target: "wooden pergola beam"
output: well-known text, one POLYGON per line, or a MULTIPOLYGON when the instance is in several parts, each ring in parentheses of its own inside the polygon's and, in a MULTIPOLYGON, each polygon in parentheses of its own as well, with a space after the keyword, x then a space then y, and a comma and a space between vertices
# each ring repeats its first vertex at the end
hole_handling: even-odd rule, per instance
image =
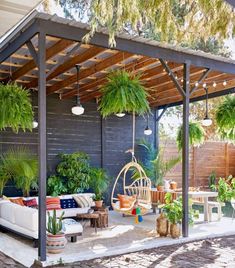
MULTIPOLYGON (((105 49, 100 47, 91 47, 84 52, 75 56, 70 58, 62 64, 57 67, 53 72, 46 77, 47 82, 48 81, 62 74, 72 68, 75 67, 76 64, 80 64, 86 61, 104 51, 105 51, 105 49)), ((27 87, 30 88, 36 87, 38 83, 38 79, 33 79, 27 87)))
MULTIPOLYGON (((46 50, 46 60, 50 59, 51 58, 68 47, 69 46, 73 44, 74 42, 70 40, 59 40, 59 41, 50 47, 46 50)), ((37 67, 35 62, 34 59, 33 59, 29 61, 24 65, 20 68, 19 68, 14 72, 12 74, 11 79, 14 80, 15 80, 21 77, 27 73, 31 71, 36 67, 37 67)), ((1 82, 6 83, 11 78, 9 77, 6 78, 1 81, 1 82)))
MULTIPOLYGON (((84 70, 81 70, 79 74, 79 79, 81 80, 92 75, 105 69, 109 68, 118 63, 134 55, 129 53, 123 52, 117 52, 116 54, 107 58, 101 62, 93 65, 90 67, 84 70)), ((66 79, 61 82, 56 83, 53 85, 47 88, 47 93, 48 95, 53 93, 59 90, 76 82, 77 77, 76 74, 66 79)))

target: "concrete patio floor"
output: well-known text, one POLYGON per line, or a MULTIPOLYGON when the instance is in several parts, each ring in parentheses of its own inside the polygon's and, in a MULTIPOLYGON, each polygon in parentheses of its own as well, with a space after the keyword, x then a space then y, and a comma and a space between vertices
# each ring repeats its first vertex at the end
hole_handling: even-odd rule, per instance
MULTIPOLYGON (((191 241, 222 236, 235 235, 235 220, 233 221, 229 218, 223 217, 219 223, 215 221, 210 223, 196 224, 190 228, 190 235, 188 238, 172 239, 170 237, 162 238, 157 237, 155 226, 156 215, 148 215, 144 217, 144 221, 138 225, 134 223, 134 217, 123 217, 119 214, 112 211, 109 216, 110 220, 109 226, 107 229, 99 230, 97 234, 95 234, 94 229, 89 227, 88 224, 85 228, 83 236, 78 238, 77 243, 68 243, 64 252, 56 255, 48 254, 47 262, 42 264, 45 266, 61 263, 68 263, 121 254, 146 249, 155 248, 163 246, 168 246, 191 241)), ((37 258, 37 249, 33 248, 30 241, 8 233, 0 233, 0 251, 27 267, 30 267, 37 258)))

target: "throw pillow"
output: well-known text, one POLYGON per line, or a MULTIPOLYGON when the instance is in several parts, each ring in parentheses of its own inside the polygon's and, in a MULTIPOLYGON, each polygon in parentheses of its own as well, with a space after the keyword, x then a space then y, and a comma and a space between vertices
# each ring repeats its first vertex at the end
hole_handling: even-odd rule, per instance
POLYGON ((120 208, 130 208, 136 200, 136 196, 134 194, 133 196, 123 195, 118 194, 118 198, 120 203, 120 208))
POLYGON ((62 209, 74 208, 78 208, 78 204, 76 202, 73 198, 68 198, 66 199, 60 199, 60 204, 62 209))
POLYGON ((59 197, 47 197, 46 200, 46 209, 49 210, 60 210, 61 208, 60 204, 60 200, 59 197))
POLYGON ((31 198, 33 199, 23 200, 25 206, 30 207, 37 207, 38 206, 36 198, 31 198))
POLYGON ((73 197, 76 202, 78 206, 79 207, 81 208, 90 207, 92 206, 92 202, 93 202, 91 198, 89 196, 83 195, 75 195, 77 196, 73 196, 73 197))
POLYGON ((24 206, 23 198, 10 198, 10 201, 13 203, 17 204, 21 206, 24 206))

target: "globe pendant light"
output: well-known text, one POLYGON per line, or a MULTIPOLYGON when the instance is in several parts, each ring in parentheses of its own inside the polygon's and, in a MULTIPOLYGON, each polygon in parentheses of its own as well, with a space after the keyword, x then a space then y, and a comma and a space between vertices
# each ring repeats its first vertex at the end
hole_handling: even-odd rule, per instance
POLYGON ((147 125, 144 131, 144 134, 148 136, 152 134, 152 131, 149 127, 149 115, 147 115, 147 125))
POLYGON ((79 91, 79 75, 80 65, 76 64, 77 76, 77 93, 76 106, 73 106, 71 110, 74 115, 82 115, 84 112, 84 108, 81 104, 80 102, 79 91))
POLYGON ((33 129, 34 128, 37 128, 38 127, 38 123, 35 119, 32 124, 33 129))
POLYGON ((211 125, 212 123, 212 119, 209 118, 208 113, 208 88, 205 88, 206 94, 206 112, 205 117, 202 122, 202 125, 206 127, 211 125))

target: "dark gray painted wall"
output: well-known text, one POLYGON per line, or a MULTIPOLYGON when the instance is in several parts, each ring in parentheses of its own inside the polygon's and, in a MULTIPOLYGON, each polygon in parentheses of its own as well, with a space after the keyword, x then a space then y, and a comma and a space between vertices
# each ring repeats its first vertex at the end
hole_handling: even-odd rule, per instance
MULTIPOLYGON (((132 147, 132 115, 127 115, 122 118, 112 116, 102 120, 95 103, 88 103, 84 104, 85 112, 83 116, 75 116, 71 114, 71 108, 75 103, 74 99, 60 101, 56 95, 47 97, 47 142, 48 164, 48 174, 53 173, 58 161, 57 153, 69 153, 77 151, 84 151, 91 157, 91 164, 98 167, 102 165, 112 177, 116 177, 123 164, 130 160, 130 154, 125 154, 126 150, 132 147), (103 140, 102 137, 102 126, 103 128, 103 140), (103 148, 103 156, 102 153, 102 146, 103 148)), ((37 155, 38 130, 34 128, 33 132, 20 132, 16 135, 9 129, 0 133, 0 148, 3 153, 12 146, 23 145, 28 146, 37 155)), ((144 137, 143 133, 146 123, 144 117, 136 117, 136 140, 144 137)), ((9 184, 5 190, 5 194, 10 195, 20 195, 13 185, 9 184)), ((37 119, 37 96, 35 93, 33 97, 35 117, 37 119)), ((150 125, 153 129, 153 115, 150 118, 150 125)), ((153 135, 147 138, 153 140, 153 135)))

